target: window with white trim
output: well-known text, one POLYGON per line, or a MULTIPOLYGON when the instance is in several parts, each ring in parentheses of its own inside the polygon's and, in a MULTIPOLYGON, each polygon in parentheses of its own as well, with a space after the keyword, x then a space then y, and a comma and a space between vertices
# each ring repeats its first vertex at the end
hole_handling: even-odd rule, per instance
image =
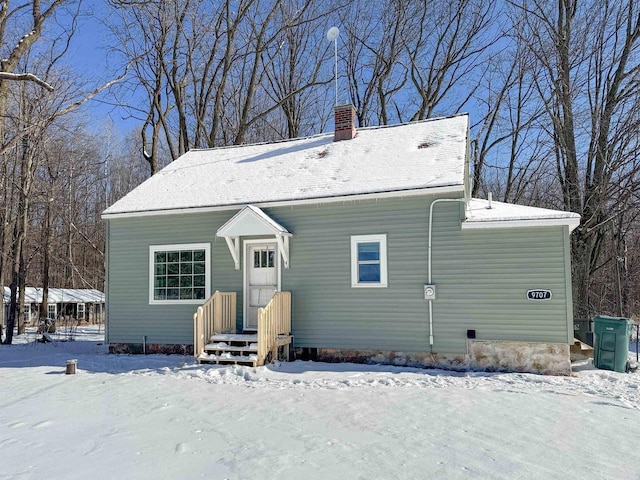
POLYGON ((31 321, 31 305, 29 304, 25 304, 24 307, 24 321, 28 323, 31 321))
POLYGON ((178 303, 201 304, 210 296, 210 243, 196 244, 166 245, 150 246, 150 295, 149 300, 150 304, 171 304, 178 303))
POLYGON ((86 311, 84 303, 78 303, 77 306, 77 319, 80 320, 85 320, 85 311, 86 311))
POLYGON ((54 304, 48 303, 47 306, 47 318, 51 320, 55 320, 57 316, 57 304, 53 303, 54 304))
POLYGON ((379 234, 375 235, 365 235, 351 236, 351 271, 352 287, 387 287, 387 261, 386 234, 379 234))

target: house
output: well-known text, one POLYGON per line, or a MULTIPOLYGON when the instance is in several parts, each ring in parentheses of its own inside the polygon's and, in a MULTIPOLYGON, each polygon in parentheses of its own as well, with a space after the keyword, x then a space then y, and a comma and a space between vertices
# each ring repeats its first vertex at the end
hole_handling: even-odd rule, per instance
MULTIPOLYGON (((104 318, 105 294, 97 289, 80 289, 48 288, 47 318, 55 320, 63 317, 93 323, 101 323, 104 318)), ((23 315, 25 323, 30 324, 37 323, 43 299, 43 289, 35 287, 25 287, 25 299, 23 315)), ((4 318, 8 318, 11 295, 9 287, 5 286, 3 292, 4 318)))
MULTIPOLYGON (((226 311, 228 335, 270 330, 259 322, 280 321, 278 311, 290 315, 272 338, 288 338, 297 354, 323 360, 369 360, 422 365, 450 364, 556 373, 570 372, 569 345, 573 340, 569 234, 580 222, 577 214, 470 198, 468 115, 460 115, 393 126, 356 129, 353 106, 336 106, 336 132, 290 141, 189 151, 104 211, 107 228, 107 339, 111 352, 152 351, 200 353, 212 330, 219 334, 220 325, 201 332, 209 311, 226 311), (217 291, 228 296, 197 309, 217 291), (266 306, 272 298, 283 304, 266 306)), ((233 338, 215 337, 216 347, 229 346, 233 338)), ((236 348, 240 353, 257 345, 247 341, 236 348)), ((212 351, 210 359, 225 358, 212 351)))

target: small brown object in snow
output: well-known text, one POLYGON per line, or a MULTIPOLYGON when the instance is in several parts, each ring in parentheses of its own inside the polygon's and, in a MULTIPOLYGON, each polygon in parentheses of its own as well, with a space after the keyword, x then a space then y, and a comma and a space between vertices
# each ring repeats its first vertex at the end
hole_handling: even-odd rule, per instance
POLYGON ((72 360, 67 360, 66 365, 66 373, 67 375, 76 373, 77 362, 76 358, 72 360))

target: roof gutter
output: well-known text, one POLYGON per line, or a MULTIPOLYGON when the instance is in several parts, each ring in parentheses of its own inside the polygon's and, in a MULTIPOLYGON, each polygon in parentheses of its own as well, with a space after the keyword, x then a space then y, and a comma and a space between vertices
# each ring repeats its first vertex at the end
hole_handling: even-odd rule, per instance
POLYGON ((563 217, 551 218, 499 220, 465 220, 461 225, 462 230, 483 229, 539 227, 562 226, 569 226, 569 232, 571 232, 580 225, 580 216, 576 217, 563 217))

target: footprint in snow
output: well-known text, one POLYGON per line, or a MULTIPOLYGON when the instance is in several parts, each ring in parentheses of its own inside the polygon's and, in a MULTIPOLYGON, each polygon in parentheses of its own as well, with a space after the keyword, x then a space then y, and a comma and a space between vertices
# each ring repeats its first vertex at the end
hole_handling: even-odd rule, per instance
POLYGON ((45 420, 37 423, 32 426, 32 429, 39 429, 44 428, 50 426, 53 422, 49 420, 45 420))
POLYGON ((176 445, 174 451, 175 454, 184 454, 188 452, 189 451, 189 447, 188 443, 181 442, 176 445))

